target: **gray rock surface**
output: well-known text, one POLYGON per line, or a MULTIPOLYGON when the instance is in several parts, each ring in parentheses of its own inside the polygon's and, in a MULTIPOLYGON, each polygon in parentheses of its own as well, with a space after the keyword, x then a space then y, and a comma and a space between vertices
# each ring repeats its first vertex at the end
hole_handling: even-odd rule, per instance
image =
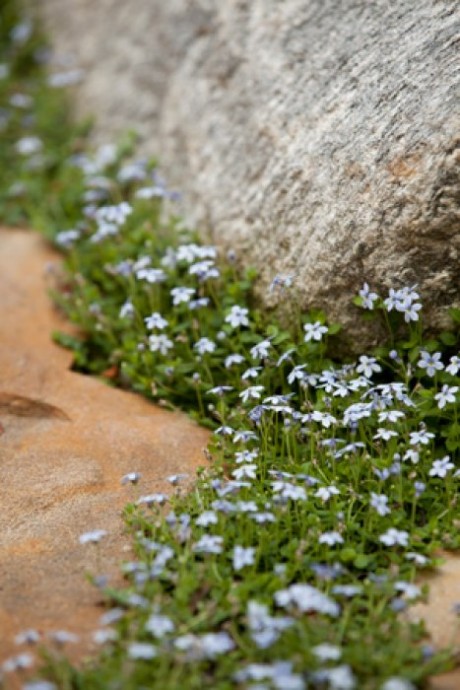
POLYGON ((226 249, 235 248, 245 264, 256 265, 260 272, 259 292, 268 306, 275 300, 266 289, 277 273, 296 273, 302 307, 323 307, 331 317, 351 327, 357 343, 364 336, 350 300, 365 280, 378 289, 418 283, 429 308, 430 325, 441 325, 446 306, 459 303, 460 226, 459 121, 459 42, 460 4, 452 0, 375 0, 160 0, 41 0, 40 5, 59 54, 70 53, 88 72, 77 94, 78 111, 97 114, 98 136, 105 139, 131 125, 140 131, 145 149, 157 153, 170 181, 183 191, 185 216, 226 249))

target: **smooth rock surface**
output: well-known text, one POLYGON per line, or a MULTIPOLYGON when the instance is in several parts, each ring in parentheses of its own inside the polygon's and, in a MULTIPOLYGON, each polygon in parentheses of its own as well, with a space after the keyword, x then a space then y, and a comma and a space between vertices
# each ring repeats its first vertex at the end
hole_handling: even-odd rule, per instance
POLYGON ((259 293, 269 306, 276 300, 265 290, 276 274, 296 273, 302 307, 321 307, 350 330, 360 348, 364 327, 349 302, 365 280, 379 290, 417 283, 429 308, 427 319, 431 328, 444 322, 447 305, 459 304, 460 222, 460 192, 459 157, 460 82, 458 60, 460 20, 457 3, 447 0, 347 2, 340 0, 145 0, 42 0, 39 5, 60 56, 71 56, 88 71, 75 97, 79 113, 95 113, 99 138, 106 141, 128 127, 140 130, 144 148, 157 154, 172 182, 184 193, 185 214, 224 248, 236 248, 243 263, 257 266, 260 272, 259 293))
POLYGON ((85 579, 85 572, 110 575, 112 583, 117 582, 120 562, 132 559, 121 513, 123 506, 143 494, 160 491, 172 494, 174 490, 165 480, 171 474, 187 472, 191 481, 197 468, 206 464, 202 449, 207 445, 208 433, 194 424, 183 414, 165 411, 134 394, 114 389, 95 379, 69 371, 73 354, 51 343, 50 332, 67 328, 53 308, 46 291, 46 275, 51 262, 57 263, 57 256, 46 247, 42 239, 32 232, 0 230, 0 424, 0 664, 8 655, 26 651, 13 643, 14 634, 24 629, 35 628, 44 634, 63 629, 80 634, 80 644, 65 647, 76 659, 95 649, 90 637, 103 610, 98 604, 102 596, 85 579), (97 545, 80 545, 79 535, 95 529, 105 529, 109 534, 97 545), (132 470, 143 474, 138 486, 120 486, 121 477, 132 470))

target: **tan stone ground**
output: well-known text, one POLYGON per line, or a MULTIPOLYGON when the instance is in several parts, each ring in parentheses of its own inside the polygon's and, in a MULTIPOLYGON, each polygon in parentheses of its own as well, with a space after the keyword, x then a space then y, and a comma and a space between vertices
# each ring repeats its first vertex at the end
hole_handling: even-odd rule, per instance
POLYGON ((73 656, 78 657, 92 649, 91 635, 103 610, 98 606, 99 592, 84 579, 88 569, 117 576, 120 560, 131 558, 120 512, 129 499, 160 490, 171 493, 173 489, 164 479, 173 473, 188 472, 192 479, 197 467, 206 463, 203 453, 209 435, 182 414, 165 411, 136 395, 115 389, 95 379, 69 371, 73 355, 50 342, 51 331, 66 327, 52 308, 46 289, 46 274, 50 263, 59 260, 38 235, 31 232, 2 229, 0 233, 0 631, 0 663, 11 654, 25 650, 13 644, 14 633, 32 627, 44 633, 61 629, 77 632, 82 640, 75 648, 73 656), (100 528, 110 533, 99 545, 80 545, 78 538, 81 533, 100 528), (120 478, 129 471, 140 471, 143 478, 137 487, 120 485, 120 478))

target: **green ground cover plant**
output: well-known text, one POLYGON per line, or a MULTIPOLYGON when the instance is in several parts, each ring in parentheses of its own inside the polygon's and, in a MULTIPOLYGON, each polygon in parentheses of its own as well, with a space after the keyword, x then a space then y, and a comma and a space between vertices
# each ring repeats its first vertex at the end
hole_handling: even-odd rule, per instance
MULTIPOLYGON (((136 469, 121 479, 127 490, 126 524, 132 535, 136 558, 122 564, 127 586, 113 591, 99 571, 91 576, 108 601, 96 638, 102 654, 86 667, 73 667, 50 641, 42 649, 41 680, 23 682, 26 690, 159 688, 163 690, 239 688, 293 690, 309 688, 403 690, 425 686, 430 676, 455 664, 453 651, 433 649, 421 623, 410 623, 406 609, 426 596, 426 588, 415 584, 418 575, 439 565, 441 551, 460 548, 458 499, 460 430, 458 411, 460 380, 459 333, 460 311, 451 309, 452 327, 435 339, 424 338, 422 302, 416 286, 396 285, 382 295, 365 283, 355 301, 357 316, 384 323, 389 342, 348 362, 333 357, 342 331, 321 312, 297 313, 295 276, 274 276, 271 290, 296 313, 289 330, 258 308, 253 298, 254 270, 242 270, 235 255, 221 256, 214 246, 204 244, 171 213, 177 196, 163 181, 153 160, 136 160, 134 138, 93 150, 85 138, 90 128, 71 125, 63 88, 82 76, 72 71, 50 75, 48 51, 32 23, 19 17, 14 1, 2 4, 0 42, 1 217, 3 224, 29 223, 63 251, 66 271, 54 288, 56 302, 79 328, 79 337, 54 333, 55 340, 75 351, 75 368, 137 391, 166 406, 180 406, 213 431, 208 463, 191 487, 182 475, 169 477, 170 494, 146 494, 136 469)), ((23 651, 3 664, 4 682, 32 661, 23 651)), ((81 537, 82 548, 95 548, 105 534, 96 528, 81 537)), ((72 642, 72 634, 61 633, 59 650, 72 642)), ((31 630, 18 641, 37 640, 31 630)))

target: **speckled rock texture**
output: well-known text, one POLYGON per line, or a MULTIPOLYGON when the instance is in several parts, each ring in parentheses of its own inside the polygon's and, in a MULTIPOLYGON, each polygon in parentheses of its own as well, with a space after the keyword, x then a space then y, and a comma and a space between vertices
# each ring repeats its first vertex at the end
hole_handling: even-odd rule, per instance
POLYGON ((61 58, 65 53, 88 71, 75 96, 79 112, 96 114, 98 137, 106 140, 129 126, 139 129, 145 150, 156 152, 171 183, 182 191, 185 216, 225 249, 235 248, 241 260, 260 269, 259 291, 268 306, 274 302, 266 288, 277 273, 295 273, 303 307, 321 307, 352 330, 356 343, 364 343, 362 327, 349 301, 365 280, 378 289, 417 283, 428 306, 427 323, 441 326, 447 306, 460 303, 458 273, 460 249, 460 185, 459 162, 460 80, 458 67, 460 12, 458 3, 449 0, 349 1, 337 0, 119 0, 41 0, 40 7, 61 58))

